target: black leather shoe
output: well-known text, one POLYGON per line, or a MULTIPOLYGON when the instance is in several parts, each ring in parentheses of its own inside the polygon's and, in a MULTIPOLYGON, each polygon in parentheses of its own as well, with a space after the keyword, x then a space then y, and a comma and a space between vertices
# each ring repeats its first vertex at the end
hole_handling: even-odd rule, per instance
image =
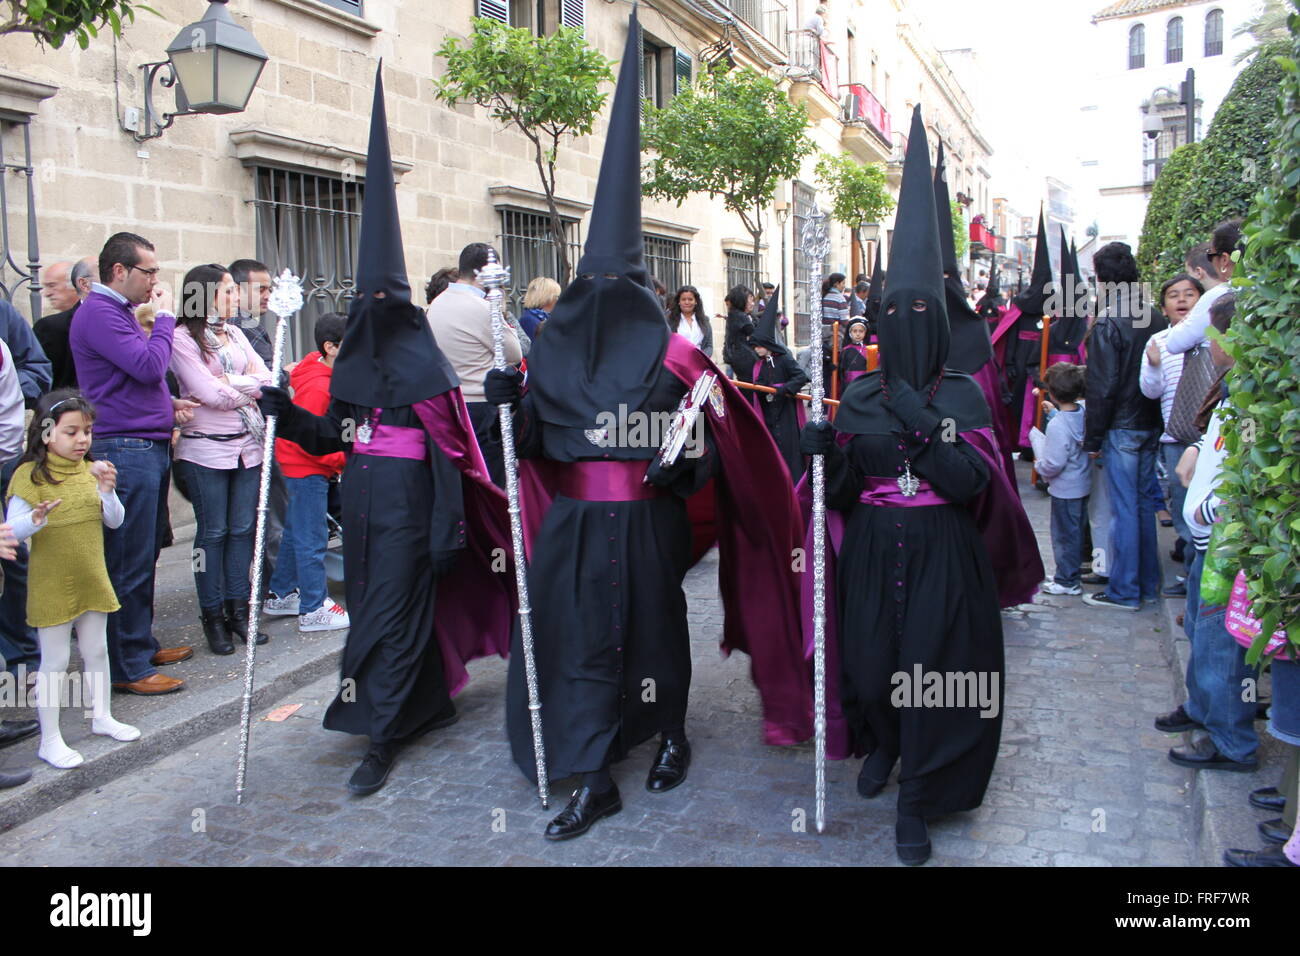
POLYGON ((1298 867, 1285 856, 1282 845, 1275 845, 1259 851, 1252 851, 1237 849, 1229 849, 1224 852, 1225 863, 1230 866, 1243 867, 1298 867))
POLYGON ((1258 702, 1254 719, 1257 721, 1267 721, 1269 717, 1269 710, 1271 706, 1271 701, 1267 700, 1258 702))
POLYGON ((1081 577, 1081 582, 1090 585, 1103 585, 1107 584, 1109 580, 1109 576, 1095 573, 1090 573, 1081 577))
POLYGON ((1163 589, 1162 596, 1172 598, 1183 597, 1187 596, 1186 582, 1176 582, 1163 589))
POLYGON ((14 772, 10 772, 0 771, 0 790, 19 786, 30 780, 32 773, 30 769, 14 772))
MULTIPOLYGON (((223 602, 226 626, 233 638, 237 638, 242 643, 247 643, 247 626, 249 611, 249 603, 244 601, 227 600, 223 602)), ((256 642, 258 646, 266 644, 269 640, 269 636, 259 630, 256 642)))
POLYGON ((925 863, 931 857, 931 844, 929 839, 927 823, 923 817, 907 816, 899 815, 896 824, 896 850, 899 861, 906 865, 913 866, 925 863))
POLYGON ((396 749, 393 745, 379 744, 371 747, 349 780, 348 788, 353 794, 360 795, 372 794, 383 787, 395 761, 396 749))
POLYGON ((898 756, 889 754, 882 750, 878 749, 871 753, 863 763, 857 781, 858 794, 867 799, 875 798, 884 788, 898 756))
POLYGON ((1265 840, 1271 843, 1284 844, 1291 838, 1292 828, 1285 825, 1281 818, 1263 821, 1258 824, 1258 829, 1265 840))
POLYGON ((1252 772, 1258 769, 1258 761, 1240 762, 1229 759, 1220 753, 1210 737, 1204 736, 1190 746, 1181 748, 1172 748, 1168 754, 1169 759, 1177 765, 1196 769, 1223 770, 1237 772, 1252 772))
POLYGON ((574 792, 566 808, 552 820, 545 830, 544 837, 549 840, 558 841, 573 838, 585 833, 600 818, 618 813, 622 808, 620 795, 616 786, 612 785, 609 789, 594 795, 589 787, 583 786, 574 792))
POLYGON ((0 747, 5 747, 39 733, 39 722, 35 720, 0 720, 0 747))
POLYGON ((1264 787, 1251 791, 1248 802, 1255 808, 1276 812, 1284 812, 1286 804, 1286 800, 1276 787, 1264 787))
POLYGON ((1173 712, 1157 717, 1154 721, 1154 728, 1165 733, 1178 733, 1198 729, 1204 729, 1203 725, 1190 718, 1183 705, 1179 705, 1173 712))
POLYGON ((685 780, 691 757, 691 748, 688 741, 683 738, 679 740, 666 739, 661 742, 658 752, 647 777, 646 789, 653 793, 663 793, 675 788, 685 780))
POLYGON ((234 648, 222 610, 215 608, 201 610, 200 619, 204 635, 213 654, 221 656, 226 656, 234 653, 234 648))
POLYGON ((453 703, 449 703, 447 708, 435 715, 412 732, 401 739, 403 745, 414 742, 432 731, 450 726, 458 722, 459 715, 453 703))

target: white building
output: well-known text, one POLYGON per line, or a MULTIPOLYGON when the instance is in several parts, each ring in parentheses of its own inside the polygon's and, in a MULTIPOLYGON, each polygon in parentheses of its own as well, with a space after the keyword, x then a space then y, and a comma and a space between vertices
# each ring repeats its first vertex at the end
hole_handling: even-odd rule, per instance
POLYGON ((1174 148, 1187 142, 1185 107, 1180 104, 1180 88, 1190 68, 1195 74, 1195 139, 1203 138, 1218 108, 1244 64, 1234 64, 1235 57, 1254 43, 1250 36, 1233 37, 1236 28, 1256 13, 1259 5, 1255 0, 1119 0, 1094 14, 1089 39, 1094 74, 1085 81, 1085 100, 1079 117, 1077 145, 1081 164, 1076 180, 1084 226, 1095 214, 1101 242, 1121 240, 1136 248, 1154 179, 1174 148))

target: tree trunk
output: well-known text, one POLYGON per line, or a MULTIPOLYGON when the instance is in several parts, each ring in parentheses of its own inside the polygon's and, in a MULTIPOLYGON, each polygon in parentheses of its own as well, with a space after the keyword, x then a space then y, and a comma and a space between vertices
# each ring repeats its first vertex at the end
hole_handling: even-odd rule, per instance
POLYGON ((535 161, 547 203, 552 241, 555 247, 560 274, 554 277, 563 288, 570 281, 572 268, 564 228, 564 224, 555 201, 555 163, 544 161, 540 138, 531 137, 535 148, 535 161))

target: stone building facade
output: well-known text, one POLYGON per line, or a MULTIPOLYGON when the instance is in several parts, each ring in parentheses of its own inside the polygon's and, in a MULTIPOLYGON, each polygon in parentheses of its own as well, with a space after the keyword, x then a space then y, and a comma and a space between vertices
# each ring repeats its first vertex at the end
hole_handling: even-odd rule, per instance
MULTIPOLYGON (((433 81, 444 68, 436 52, 448 36, 466 36, 477 14, 550 33, 560 21, 581 27, 588 42, 612 58, 621 55, 629 4, 597 0, 233 0, 228 9, 270 55, 251 99, 241 114, 180 116, 161 136, 141 142, 125 127, 144 102, 141 64, 159 61, 182 27, 204 15, 203 0, 153 0, 158 14, 141 13, 116 40, 106 31, 84 51, 69 42, 62 50, 41 49, 27 35, 0 37, 0 135, 4 146, 7 243, 0 279, 8 296, 29 316, 33 315, 31 266, 97 253, 107 235, 126 228, 153 240, 170 282, 195 264, 253 256, 302 275, 309 297, 290 350, 298 354, 310 347, 310 321, 319 312, 347 308, 357 237, 375 65, 383 58, 393 162, 411 282, 418 299, 427 277, 473 240, 496 241, 515 272, 514 303, 531 276, 552 271, 542 191, 526 138, 500 128, 483 109, 437 103, 433 81), (29 231, 26 195, 29 186, 36 215, 35 237, 29 231)), ((912 104, 919 100, 953 156, 954 189, 990 204, 984 164, 990 148, 980 135, 974 108, 939 55, 911 25, 903 1, 831 0, 820 37, 808 27, 817 5, 809 0, 645 0, 640 4, 647 94, 663 102, 715 57, 723 55, 776 75, 811 115, 810 134, 821 152, 846 151, 863 162, 889 163, 896 192, 903 135, 912 104)), ((815 154, 778 196, 756 264, 749 234, 718 200, 696 195, 680 206, 646 200, 643 225, 652 270, 670 286, 689 281, 700 288, 709 313, 720 313, 730 283, 786 279, 790 312, 807 312, 809 264, 797 248, 799 229, 819 193, 815 154)), ((592 133, 562 146, 557 193, 575 245, 582 243, 606 128, 603 116, 592 133)), ((874 247, 859 250, 849 228, 836 224, 827 268, 850 273, 874 256, 874 247)), ((171 92, 155 89, 161 110, 173 110, 171 92)))

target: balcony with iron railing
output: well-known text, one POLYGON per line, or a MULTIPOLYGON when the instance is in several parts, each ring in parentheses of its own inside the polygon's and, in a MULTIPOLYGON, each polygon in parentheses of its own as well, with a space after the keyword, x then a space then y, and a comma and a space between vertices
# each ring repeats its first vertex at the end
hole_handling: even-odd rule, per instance
POLYGON ((892 149, 893 135, 891 117, 886 109, 864 84, 850 83, 843 88, 845 92, 843 100, 844 114, 843 119, 845 123, 861 123, 879 137, 886 150, 892 149))
POLYGON ((805 31, 791 31, 790 36, 791 77, 795 84, 793 93, 815 111, 814 119, 839 117, 841 112, 839 101, 840 90, 838 57, 829 45, 820 37, 805 31))
POLYGON ((783 53, 787 50, 786 42, 789 17, 789 4, 783 0, 714 0, 717 4, 728 9, 756 31, 766 40, 783 53))

